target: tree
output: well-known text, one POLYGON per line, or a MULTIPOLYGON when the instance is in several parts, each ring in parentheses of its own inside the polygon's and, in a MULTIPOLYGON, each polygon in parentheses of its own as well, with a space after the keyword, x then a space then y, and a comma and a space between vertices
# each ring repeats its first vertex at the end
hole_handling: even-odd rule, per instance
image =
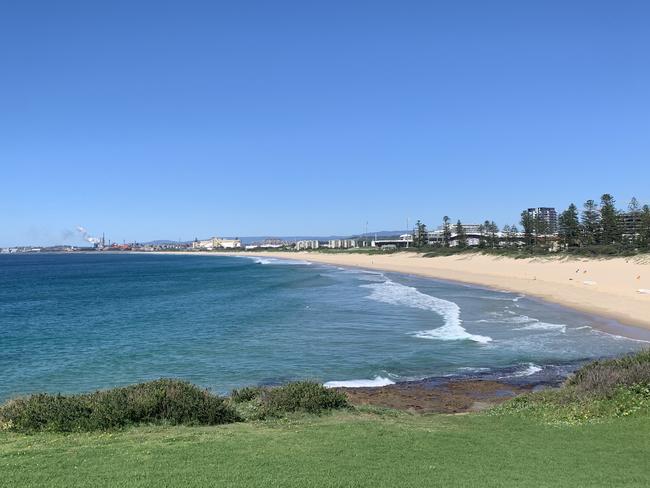
POLYGON ((526 246, 532 246, 534 242, 534 231, 535 229, 533 216, 528 211, 524 210, 521 214, 521 224, 523 228, 524 238, 526 246))
POLYGON ((506 242, 507 247, 511 244, 511 240, 512 234, 510 225, 506 224, 502 227, 502 232, 506 242))
POLYGON ((444 216, 443 219, 443 240, 445 248, 450 246, 451 236, 450 219, 448 216, 444 216))
POLYGON ((632 214, 640 214, 641 212, 640 206, 638 200, 634 197, 633 196, 628 205, 628 211, 632 214))
POLYGON ((550 232, 550 227, 547 221, 538 214, 533 217, 533 223, 535 243, 538 244, 540 236, 545 236, 550 232))
POLYGON ((499 239, 498 234, 499 231, 498 226, 494 221, 490 221, 488 225, 491 244, 492 247, 494 248, 498 247, 499 243, 499 239))
POLYGON ((510 234, 508 235, 508 239, 512 246, 513 245, 519 245, 518 237, 519 231, 518 227, 514 224, 510 226, 510 234))
POLYGON ((587 200, 584 204, 581 218, 582 232, 582 242, 587 245, 592 245, 600 243, 601 237, 600 214, 596 203, 592 200, 587 200))
POLYGON ((490 221, 487 220, 486 219, 482 225, 481 232, 484 242, 484 246, 491 247, 492 247, 491 230, 490 221))
POLYGON ((640 231, 642 211, 640 207, 639 203, 636 197, 632 197, 632 198, 628 205, 628 211, 627 220, 631 223, 630 228, 631 233, 630 238, 633 244, 640 244, 641 239, 640 235, 640 231))
POLYGON ((615 199, 609 194, 604 194, 601 198, 601 206, 600 210, 602 233, 602 242, 605 244, 616 244, 621 242, 622 238, 622 232, 619 223, 618 216, 618 212, 615 206, 615 199))
POLYGON ((426 245, 428 241, 428 235, 426 225, 419 220, 416 223, 415 242, 416 247, 422 247, 426 245))
POLYGON ((559 234, 562 241, 566 247, 579 246, 580 244, 580 226, 577 207, 573 203, 569 205, 568 209, 561 213, 559 217, 559 234))
POLYGON ((459 248, 463 249, 467 247, 467 238, 465 230, 460 220, 458 220, 455 227, 456 237, 457 242, 459 248))
POLYGON ((505 238, 506 244, 509 246, 515 245, 517 239, 518 229, 516 225, 504 225, 502 232, 505 238))
POLYGON ((643 206, 640 217, 639 232, 639 245, 647 249, 650 249, 650 208, 647 204, 643 206))

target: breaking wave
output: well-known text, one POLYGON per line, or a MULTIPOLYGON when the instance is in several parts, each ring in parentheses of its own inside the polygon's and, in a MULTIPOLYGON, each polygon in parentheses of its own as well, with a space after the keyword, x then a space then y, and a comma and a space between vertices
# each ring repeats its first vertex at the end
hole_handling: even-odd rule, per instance
POLYGON ((273 258, 266 258, 255 256, 234 256, 248 259, 252 259, 255 263, 265 265, 271 265, 269 264, 278 265, 311 265, 312 263, 308 261, 302 260, 296 260, 273 258))
POLYGON ((460 308, 456 303, 419 292, 416 288, 403 285, 388 280, 384 282, 362 285, 362 287, 370 289, 371 293, 367 298, 377 301, 395 305, 407 306, 413 308, 432 311, 441 316, 445 322, 443 326, 435 329, 413 332, 413 336, 424 339, 451 340, 469 340, 480 343, 487 343, 491 341, 490 337, 468 333, 461 325, 460 308))
POLYGON ((566 333, 567 326, 563 324, 557 324, 542 322, 534 322, 530 324, 520 328, 516 328, 513 330, 554 330, 559 331, 562 333, 566 333))
POLYGON ((335 381, 331 381, 324 383, 323 387, 330 388, 343 387, 348 388, 371 387, 380 387, 395 384, 395 382, 387 378, 377 376, 373 379, 359 379, 355 380, 335 381))
POLYGON ((521 377, 530 376, 541 371, 542 371, 543 368, 533 363, 528 363, 527 367, 524 370, 516 372, 511 375, 511 377, 521 377))

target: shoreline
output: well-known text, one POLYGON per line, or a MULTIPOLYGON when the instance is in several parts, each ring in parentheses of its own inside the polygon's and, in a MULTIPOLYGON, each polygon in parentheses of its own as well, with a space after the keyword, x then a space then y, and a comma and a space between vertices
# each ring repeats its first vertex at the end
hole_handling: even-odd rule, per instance
POLYGON ((297 260, 377 271, 393 272, 487 288, 494 290, 518 293, 590 315, 598 324, 601 330, 635 339, 650 340, 650 295, 638 293, 638 289, 650 289, 650 263, 636 259, 612 258, 607 260, 587 258, 572 259, 553 257, 516 259, 498 256, 474 254, 426 258, 414 253, 402 253, 383 255, 373 255, 350 252, 331 254, 312 252, 256 252, 252 253, 236 252, 221 253, 207 252, 191 252, 182 254, 245 256, 297 260))

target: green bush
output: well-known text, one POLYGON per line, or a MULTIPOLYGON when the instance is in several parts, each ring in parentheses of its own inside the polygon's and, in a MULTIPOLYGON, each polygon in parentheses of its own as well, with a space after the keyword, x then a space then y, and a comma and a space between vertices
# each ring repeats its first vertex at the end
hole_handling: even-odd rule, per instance
POLYGON ((262 419, 270 417, 280 417, 292 412, 301 412, 317 414, 329 410, 344 408, 349 406, 346 394, 326 388, 319 383, 307 381, 299 381, 276 387, 247 387, 232 391, 230 398, 242 417, 253 420, 262 419))
POLYGON ((595 361, 586 365, 580 369, 567 381, 567 385, 575 387, 579 391, 593 396, 604 397, 611 397, 620 387, 636 385, 650 385, 650 349, 637 353, 610 360, 595 361))
POLYGON ((248 386, 239 389, 235 389, 231 391, 230 397, 233 402, 237 403, 248 402, 260 398, 267 388, 257 386, 252 387, 248 386))
POLYGON ((23 432, 44 431, 65 432, 78 431, 109 430, 139 423, 162 423, 192 425, 210 425, 228 423, 239 420, 237 414, 223 399, 187 382, 168 379, 161 379, 155 381, 86 394, 66 396, 62 395, 38 394, 10 401, 0 407, 0 427, 23 432))
POLYGON ((611 360, 595 361, 581 368, 558 389, 550 389, 519 396, 490 411, 490 415, 517 415, 539 419, 548 424, 580 424, 608 418, 634 415, 641 413, 650 413, 650 349, 638 353, 611 360))
POLYGON ((347 397, 344 393, 334 390, 325 388, 319 383, 307 381, 300 381, 291 383, 278 387, 267 390, 262 396, 262 411, 268 416, 280 416, 285 413, 294 412, 320 413, 326 410, 338 409, 348 407, 348 402, 347 397))

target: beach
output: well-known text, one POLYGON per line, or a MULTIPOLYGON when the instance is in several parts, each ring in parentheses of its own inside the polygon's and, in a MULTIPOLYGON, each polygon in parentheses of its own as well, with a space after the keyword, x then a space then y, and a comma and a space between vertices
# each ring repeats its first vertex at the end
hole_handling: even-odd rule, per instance
MULTIPOLYGON (((520 293, 587 313, 650 331, 650 256, 604 259, 582 258, 569 258, 565 256, 518 259, 476 253, 427 258, 418 253, 404 252, 388 254, 368 254, 353 251, 348 253, 295 252, 261 252, 254 255, 288 259, 299 259, 334 265, 402 273, 483 286, 495 289, 520 293)), ((634 335, 634 330, 628 330, 626 335, 634 335)), ((608 324, 603 322, 602 327, 606 329, 608 324)), ((646 332, 640 338, 647 338, 646 332)))

